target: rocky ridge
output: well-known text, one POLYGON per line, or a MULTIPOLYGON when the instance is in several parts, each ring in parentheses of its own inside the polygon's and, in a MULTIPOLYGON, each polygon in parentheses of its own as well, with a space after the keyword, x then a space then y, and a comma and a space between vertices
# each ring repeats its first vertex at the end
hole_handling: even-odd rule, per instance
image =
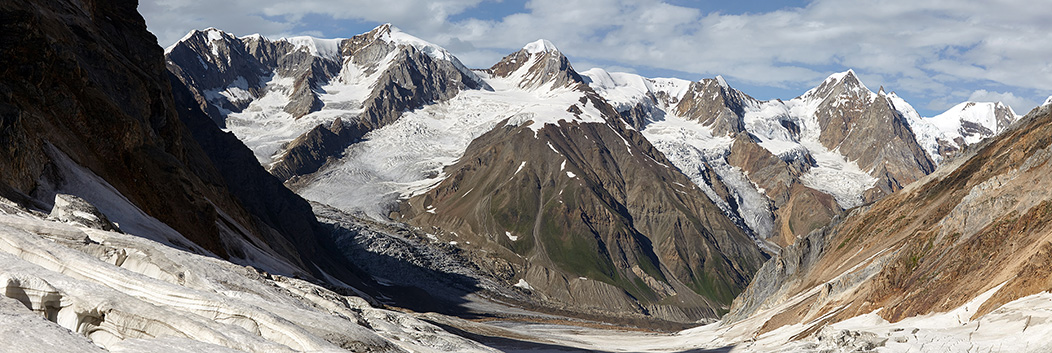
POLYGON ((727 321, 747 320, 764 310, 779 308, 777 312, 767 314, 759 333, 775 330, 786 325, 803 323, 807 328, 798 337, 806 337, 824 326, 871 313, 892 323, 924 315, 953 311, 966 306, 966 315, 957 317, 961 324, 970 325, 1005 304, 1049 290, 1049 272, 1043 269, 1048 260, 1049 206, 1046 202, 1049 148, 1046 136, 1052 124, 1052 109, 1045 105, 1035 109, 999 136, 981 143, 916 183, 874 204, 855 211, 841 221, 801 239, 780 256, 765 264, 750 287, 736 302, 727 321))
POLYGON ((445 50, 410 36, 385 23, 369 32, 347 39, 321 39, 309 37, 281 38, 273 41, 258 35, 237 37, 213 28, 202 31, 193 31, 165 52, 169 70, 191 90, 199 104, 219 125, 229 128, 252 148, 259 160, 274 174, 284 180, 306 176, 318 170, 331 158, 338 158, 345 148, 373 130, 394 121, 403 112, 452 98, 461 89, 486 88, 481 80, 445 50), (263 127, 261 121, 272 122, 263 127))
POLYGON ((625 124, 608 104, 591 90, 552 44, 540 40, 507 57, 485 72, 493 74, 488 82, 495 87, 568 97, 564 106, 529 114, 521 124, 503 123, 471 141, 457 163, 448 166, 436 186, 407 200, 395 218, 430 231, 438 240, 455 242, 462 248, 485 252, 495 262, 510 267, 505 280, 525 290, 536 304, 564 311, 616 318, 649 317, 681 323, 718 316, 763 256, 747 237, 696 187, 678 171, 640 134, 625 124))
MULTIPOLYGON (((922 118, 904 101, 893 93, 869 91, 852 71, 835 74, 801 96, 788 101, 777 100, 761 102, 733 88, 721 77, 693 82, 669 79, 652 79, 630 74, 594 69, 583 73, 589 84, 616 107, 620 114, 640 130, 735 220, 753 234, 762 245, 770 241, 772 248, 790 244, 797 238, 825 224, 844 209, 874 201, 931 172, 942 157, 929 151, 937 139, 929 119, 922 118), (722 185, 712 183, 714 179, 722 180, 722 185)), ((989 114, 1003 127, 1015 120, 1014 115, 1001 109, 989 114)), ((998 131, 996 125, 988 133, 972 134, 972 141, 992 136, 998 131)), ((963 121, 967 118, 947 113, 939 121, 963 121)), ((989 119, 981 113, 971 120, 989 119)))

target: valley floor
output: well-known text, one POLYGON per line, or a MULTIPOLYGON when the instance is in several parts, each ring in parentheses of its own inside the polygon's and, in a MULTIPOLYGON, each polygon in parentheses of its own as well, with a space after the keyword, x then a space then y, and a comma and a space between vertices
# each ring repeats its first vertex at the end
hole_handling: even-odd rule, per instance
MULTIPOLYGON (((7 206, 0 208, 0 285, 5 286, 0 302, 0 351, 93 352, 113 351, 144 352, 216 351, 221 352, 324 351, 374 351, 639 352, 838 352, 861 351, 890 352, 1052 352, 1052 294, 1046 292, 1016 300, 978 319, 968 319, 996 288, 955 310, 891 323, 872 313, 816 329, 810 324, 788 325, 760 335, 754 334, 782 307, 770 308, 734 324, 715 323, 673 333, 625 329, 519 309, 475 295, 464 298, 462 306, 481 315, 464 318, 434 313, 401 312, 374 308, 360 298, 342 295, 304 281, 263 272, 210 257, 192 254, 144 238, 50 220, 46 216, 7 206)), ((779 306, 793 305, 792 299, 779 306)))

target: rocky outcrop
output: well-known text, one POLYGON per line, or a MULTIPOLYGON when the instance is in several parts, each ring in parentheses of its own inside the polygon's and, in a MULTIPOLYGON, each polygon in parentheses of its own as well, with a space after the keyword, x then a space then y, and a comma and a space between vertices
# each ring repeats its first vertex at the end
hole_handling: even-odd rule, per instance
MULTIPOLYGON (((109 182, 131 201, 206 249, 222 255, 228 254, 222 245, 216 208, 222 208, 239 223, 248 224, 246 214, 238 211, 235 201, 216 186, 223 183, 176 116, 169 86, 164 78, 163 58, 132 2, 70 4, 42 7, 21 1, 1 4, 6 55, 0 59, 4 67, 19 68, 0 72, 0 106, 4 106, 5 121, 2 181, 23 194, 33 194, 43 178, 60 185, 62 176, 50 174, 54 160, 46 151, 48 143, 109 182)), ((45 204, 51 204, 54 194, 40 196, 45 204)))
POLYGON ((1011 128, 944 165, 927 177, 870 206, 858 209, 838 223, 799 240, 761 270, 753 283, 736 302, 730 318, 737 320, 778 306, 782 311, 765 314, 764 332, 786 325, 806 322, 813 327, 804 332, 815 332, 823 325, 874 311, 892 323, 910 317, 955 309, 988 292, 981 300, 969 305, 968 317, 959 317, 964 322, 985 315, 1007 302, 1049 289, 1049 241, 1052 236, 1052 207, 1048 202, 1049 149, 1047 135, 1052 132, 1052 108, 1036 108, 1011 128), (774 304, 794 301, 801 303, 788 308, 774 304))
POLYGON ((686 93, 673 108, 674 113, 687 119, 712 128, 714 135, 725 135, 734 134, 745 131, 744 120, 745 108, 746 104, 755 104, 756 100, 735 89, 731 88, 722 77, 718 76, 714 79, 705 79, 691 83, 686 93))
POLYGON ((49 210, 55 218, 108 229, 116 222, 121 229, 183 249, 246 263, 254 263, 273 271, 309 278, 323 278, 322 270, 353 284, 357 278, 346 269, 351 267, 325 252, 327 232, 318 224, 306 202, 289 191, 258 165, 250 152, 233 136, 223 133, 200 108, 195 96, 176 80, 170 82, 161 50, 136 11, 135 1, 88 2, 54 2, 44 5, 21 0, 0 4, 5 54, 0 59, 4 66, 19 69, 0 71, 0 105, 3 109, 4 128, 0 134, 5 143, 0 164, 0 190, 29 209, 49 210), (79 202, 60 194, 72 194, 97 207, 98 215, 76 206, 79 202))
POLYGON ((49 217, 59 221, 77 224, 88 227, 98 229, 109 231, 119 231, 118 227, 116 226, 103 214, 93 205, 82 199, 73 195, 63 194, 55 195, 54 205, 50 213, 49 217))

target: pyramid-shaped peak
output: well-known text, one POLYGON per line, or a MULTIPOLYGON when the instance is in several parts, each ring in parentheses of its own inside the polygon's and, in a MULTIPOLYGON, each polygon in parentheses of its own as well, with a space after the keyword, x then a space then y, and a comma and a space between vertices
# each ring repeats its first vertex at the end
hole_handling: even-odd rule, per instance
POLYGON ((823 98, 834 92, 851 93, 855 95, 874 97, 879 96, 867 88, 857 76, 853 70, 849 69, 847 71, 831 74, 818 86, 805 93, 802 97, 823 98))
POLYGON ((190 31, 179 40, 165 49, 165 53, 168 53, 180 44, 185 43, 195 38, 200 38, 200 40, 206 43, 211 43, 211 42, 236 39, 235 36, 219 29, 214 27, 208 27, 208 28, 201 30, 194 29, 190 31))
POLYGON ((540 39, 530 43, 523 47, 522 51, 523 50, 530 54, 542 53, 559 52, 558 48, 551 42, 545 39, 540 39))
POLYGON ((854 82, 861 83, 853 69, 849 69, 846 71, 832 74, 827 77, 826 81, 839 82, 854 82))

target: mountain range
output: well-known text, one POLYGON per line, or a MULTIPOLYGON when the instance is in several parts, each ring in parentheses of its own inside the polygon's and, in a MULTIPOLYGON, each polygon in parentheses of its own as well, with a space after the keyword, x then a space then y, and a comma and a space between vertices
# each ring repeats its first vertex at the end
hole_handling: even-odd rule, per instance
POLYGON ((935 118, 923 118, 895 93, 871 92, 852 71, 834 74, 817 87, 792 100, 759 101, 733 88, 721 77, 693 82, 675 79, 653 79, 595 69, 579 73, 552 42, 534 41, 486 70, 468 70, 449 52, 385 24, 367 33, 347 39, 238 37, 213 28, 191 33, 165 51, 169 69, 194 92, 199 106, 253 149, 261 163, 303 197, 384 222, 398 222, 423 230, 437 242, 449 242, 469 251, 478 251, 500 279, 538 293, 537 303, 562 309, 649 315, 674 321, 690 321, 722 314, 765 257, 827 223, 842 211, 879 199, 932 172, 939 162, 1008 127, 1018 116, 1001 103, 965 103, 935 118))
MULTIPOLYGON (((795 99, 760 101, 732 87, 723 77, 691 81, 593 69, 579 72, 550 40, 532 42, 486 69, 468 69, 450 52, 386 24, 347 39, 239 37, 214 28, 195 30, 162 52, 131 1, 59 1, 47 4, 15 0, 0 5, 2 46, 0 84, 0 247, 3 337, 47 337, 69 351, 127 350, 350 351, 491 351, 484 345, 509 339, 577 345, 589 338, 563 339, 551 332, 544 340, 480 321, 526 317, 530 320, 618 324, 663 330, 712 323, 666 337, 638 349, 679 350, 725 345, 760 351, 782 346, 810 350, 890 347, 932 349, 921 338, 946 337, 985 344, 961 330, 934 330, 930 326, 952 319, 965 328, 997 338, 1009 331, 985 328, 993 322, 1030 322, 1048 284, 1044 183, 1050 103, 1021 117, 1002 103, 966 102, 926 119, 895 93, 868 89, 853 71, 835 73, 795 99)), ((21 348, 45 350, 42 340, 17 338, 21 348)), ((1039 319, 1031 330, 1049 330, 1039 319)))

